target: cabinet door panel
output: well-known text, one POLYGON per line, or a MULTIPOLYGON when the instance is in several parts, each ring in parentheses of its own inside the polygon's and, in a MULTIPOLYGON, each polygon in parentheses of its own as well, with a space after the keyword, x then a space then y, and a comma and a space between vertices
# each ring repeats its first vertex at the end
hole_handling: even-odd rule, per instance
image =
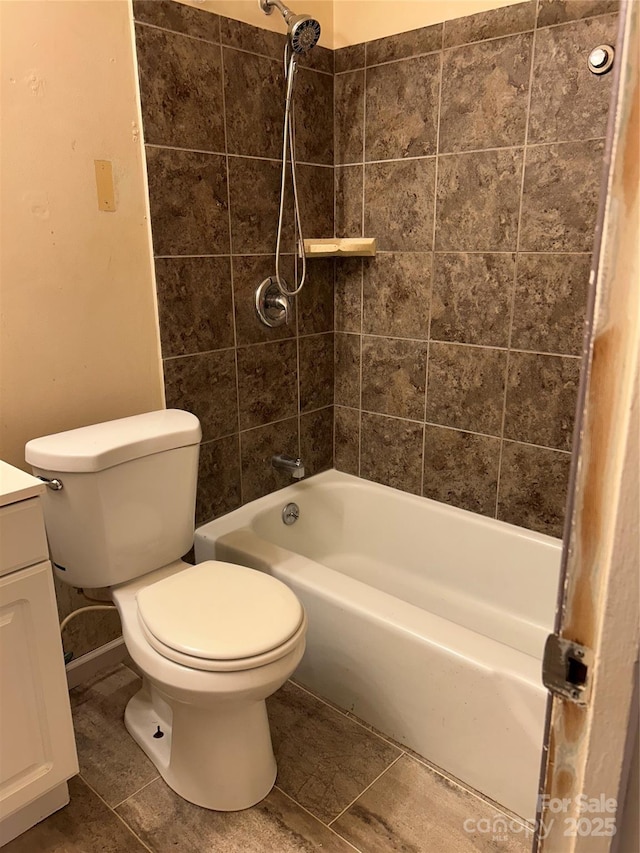
POLYGON ((0 578, 0 814, 4 817, 26 804, 77 772, 77 761, 51 572, 48 562, 0 578))

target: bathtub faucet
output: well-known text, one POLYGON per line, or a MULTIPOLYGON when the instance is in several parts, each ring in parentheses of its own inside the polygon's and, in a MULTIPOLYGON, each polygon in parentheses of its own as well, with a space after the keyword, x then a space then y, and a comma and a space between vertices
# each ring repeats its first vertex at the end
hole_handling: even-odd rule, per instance
POLYGON ((272 457, 272 467, 275 469, 285 471, 291 474, 292 477, 297 480, 302 479, 305 475, 305 471, 304 466, 300 458, 295 459, 284 454, 277 454, 272 457))

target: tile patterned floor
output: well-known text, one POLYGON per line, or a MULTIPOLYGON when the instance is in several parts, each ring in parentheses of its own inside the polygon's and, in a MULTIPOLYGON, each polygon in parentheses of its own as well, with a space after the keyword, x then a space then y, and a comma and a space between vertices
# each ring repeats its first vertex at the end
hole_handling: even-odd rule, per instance
POLYGON ((223 813, 201 809, 179 798, 165 783, 125 730, 122 720, 126 703, 140 685, 140 678, 123 664, 104 673, 71 693, 81 774, 70 782, 71 804, 3 848, 3 853, 210 853, 393 853, 525 853, 530 849, 531 837, 524 829, 498 836, 486 831, 464 830, 465 820, 480 828, 502 815, 494 806, 441 774, 382 735, 290 681, 268 702, 274 746, 279 770, 276 786, 260 804, 243 812, 223 813))

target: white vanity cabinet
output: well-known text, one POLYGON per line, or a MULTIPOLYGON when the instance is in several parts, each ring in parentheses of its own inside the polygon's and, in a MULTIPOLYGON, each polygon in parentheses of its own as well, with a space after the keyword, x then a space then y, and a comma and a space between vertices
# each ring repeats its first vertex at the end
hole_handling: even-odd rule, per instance
POLYGON ((46 487, 40 480, 0 461, 0 847, 69 802, 67 780, 78 772, 78 767, 51 566, 49 560, 40 496, 46 487))

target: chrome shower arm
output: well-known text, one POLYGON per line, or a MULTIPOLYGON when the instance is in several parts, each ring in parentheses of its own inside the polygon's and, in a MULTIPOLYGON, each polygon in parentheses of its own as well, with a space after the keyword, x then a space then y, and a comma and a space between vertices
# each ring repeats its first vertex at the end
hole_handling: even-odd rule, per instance
POLYGON ((278 9, 286 21, 287 16, 292 14, 290 10, 279 0, 259 0, 261 9, 265 14, 270 15, 273 11, 274 7, 278 9))

